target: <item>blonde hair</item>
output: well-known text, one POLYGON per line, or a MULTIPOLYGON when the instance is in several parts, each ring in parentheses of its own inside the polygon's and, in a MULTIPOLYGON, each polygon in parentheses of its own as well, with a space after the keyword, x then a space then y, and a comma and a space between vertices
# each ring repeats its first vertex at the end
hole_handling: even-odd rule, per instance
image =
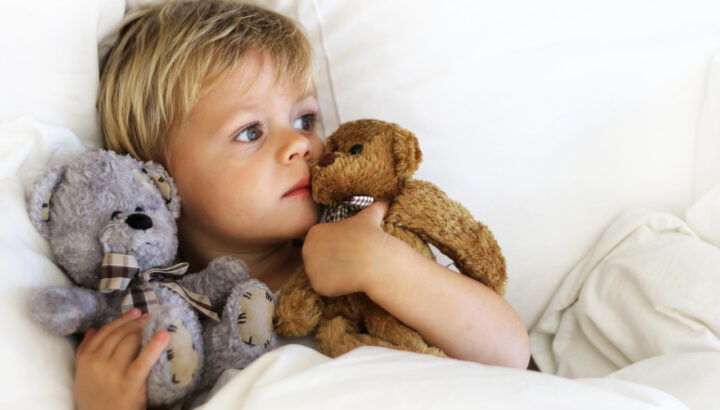
POLYGON ((239 63, 246 52, 253 50, 267 51, 274 61, 278 75, 289 80, 303 92, 312 92, 315 86, 315 69, 311 44, 293 21, 279 14, 259 7, 230 0, 177 0, 141 8, 127 14, 120 26, 117 39, 101 65, 97 105, 102 131, 107 148, 143 160, 152 160, 166 165, 169 132, 172 126, 183 121, 204 93, 224 78, 239 63))

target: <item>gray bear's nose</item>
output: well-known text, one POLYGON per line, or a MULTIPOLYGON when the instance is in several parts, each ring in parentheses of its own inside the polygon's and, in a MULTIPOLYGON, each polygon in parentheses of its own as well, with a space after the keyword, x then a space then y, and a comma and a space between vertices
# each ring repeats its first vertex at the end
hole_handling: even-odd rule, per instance
POLYGON ((145 230, 153 227, 153 223, 151 218, 144 214, 136 213, 128 216, 125 222, 133 229, 141 230, 145 230))

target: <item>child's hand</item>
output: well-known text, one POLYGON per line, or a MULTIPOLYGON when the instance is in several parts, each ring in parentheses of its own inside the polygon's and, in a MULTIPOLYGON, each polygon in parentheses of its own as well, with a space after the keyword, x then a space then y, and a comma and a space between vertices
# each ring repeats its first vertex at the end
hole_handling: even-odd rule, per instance
POLYGON ((388 210, 388 202, 375 202, 369 207, 361 211, 357 215, 338 222, 314 225, 307 234, 302 251, 304 266, 313 287, 320 294, 326 296, 337 296, 350 293, 366 291, 375 279, 374 275, 382 269, 386 269, 392 260, 389 256, 388 245, 398 240, 384 232, 380 226, 388 210))
POLYGON ((147 316, 141 317, 139 309, 132 309, 124 315, 102 327, 99 331, 89 329, 76 352, 76 366, 74 392, 77 408, 81 410, 96 409, 144 409, 146 402, 146 379, 151 369, 164 350, 170 338, 166 330, 160 330, 140 352, 142 329, 147 320, 147 316))

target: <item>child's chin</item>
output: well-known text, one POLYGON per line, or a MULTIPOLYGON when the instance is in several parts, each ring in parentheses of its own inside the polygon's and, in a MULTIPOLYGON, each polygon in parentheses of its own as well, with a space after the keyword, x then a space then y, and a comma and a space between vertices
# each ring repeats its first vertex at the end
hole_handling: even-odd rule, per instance
POLYGON ((306 208, 293 213, 293 219, 291 223, 292 228, 290 234, 294 238, 304 237, 312 226, 320 222, 321 212, 321 208, 314 203, 312 203, 306 208))

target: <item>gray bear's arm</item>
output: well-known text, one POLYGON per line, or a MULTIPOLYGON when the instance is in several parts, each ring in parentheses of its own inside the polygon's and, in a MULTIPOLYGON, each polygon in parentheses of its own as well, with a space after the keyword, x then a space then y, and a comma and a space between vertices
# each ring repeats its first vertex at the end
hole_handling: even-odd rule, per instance
POLYGON ((244 262, 236 258, 228 256, 223 256, 214 259, 206 268, 198 272, 185 275, 180 282, 181 285, 195 292, 203 294, 208 296, 215 309, 221 309, 225 303, 235 285, 250 279, 250 270, 244 262))
POLYGON ((93 323, 106 306, 105 298, 97 291, 77 287, 73 288, 62 286, 52 286, 33 291, 30 298, 31 312, 35 320, 52 333, 59 335, 67 335, 79 332, 85 332, 93 323))

